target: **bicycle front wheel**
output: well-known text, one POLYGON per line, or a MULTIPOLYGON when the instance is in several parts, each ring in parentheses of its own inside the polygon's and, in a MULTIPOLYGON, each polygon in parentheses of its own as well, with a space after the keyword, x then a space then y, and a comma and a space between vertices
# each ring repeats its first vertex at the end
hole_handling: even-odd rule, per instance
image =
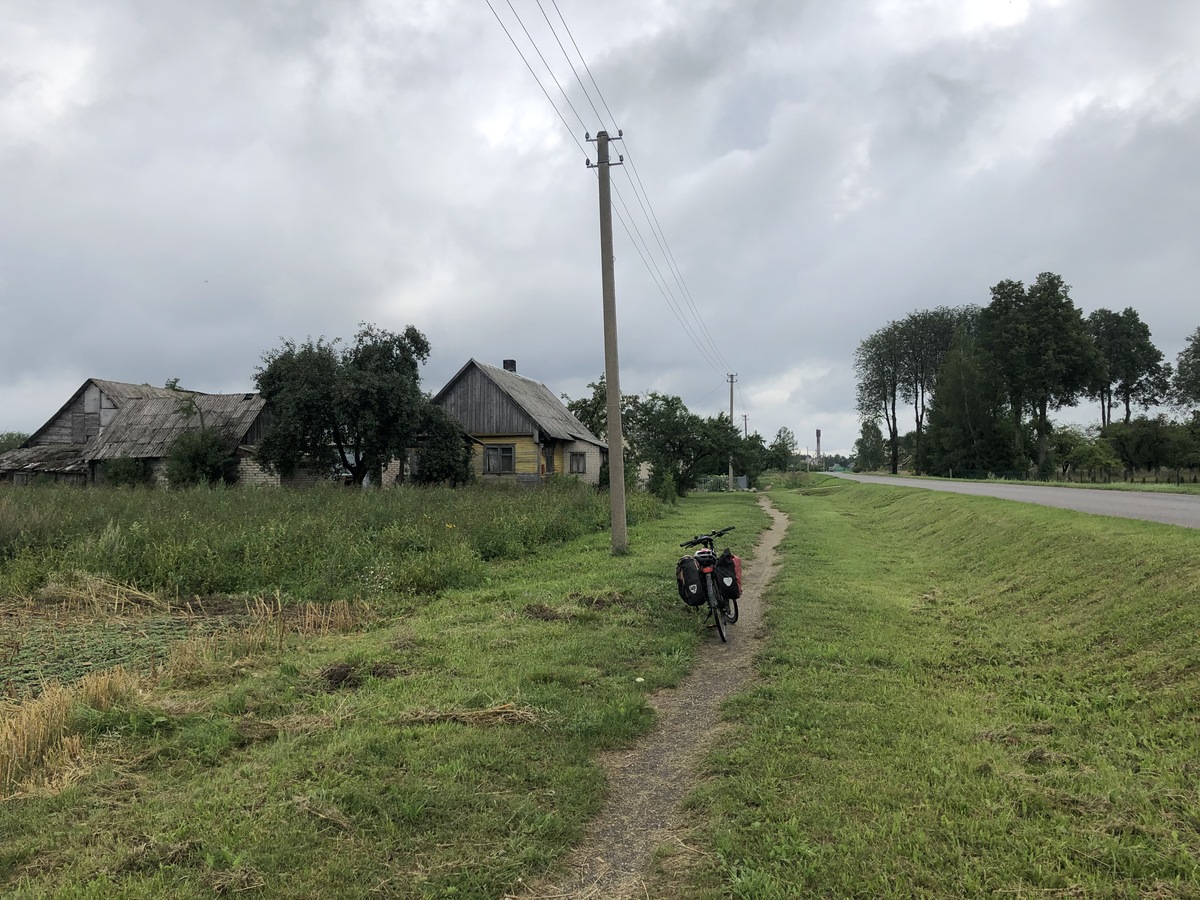
POLYGON ((705 580, 710 613, 714 619, 719 636, 723 643, 727 641, 725 630, 725 621, 722 609, 722 603, 714 579, 711 575, 706 575, 705 580))

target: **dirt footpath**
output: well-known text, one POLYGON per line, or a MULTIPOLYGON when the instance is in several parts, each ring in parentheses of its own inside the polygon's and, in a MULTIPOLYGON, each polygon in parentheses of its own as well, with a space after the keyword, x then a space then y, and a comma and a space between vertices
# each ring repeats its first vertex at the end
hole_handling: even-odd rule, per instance
POLYGON ((696 667, 677 689, 661 691, 647 698, 659 715, 655 729, 631 749, 603 754, 601 760, 609 787, 605 809, 589 824, 583 843, 568 858, 565 870, 557 878, 539 883, 519 896, 525 900, 559 900, 563 898, 602 898, 610 900, 648 896, 644 878, 656 847, 675 842, 685 829, 679 804, 696 783, 698 762, 713 743, 719 726, 719 706, 726 697, 745 688, 754 676, 753 659, 764 641, 761 594, 773 575, 777 547, 784 535, 788 518, 761 498, 760 503, 773 519, 772 526, 762 534, 753 561, 745 566, 739 621, 729 629, 729 643, 721 644, 714 630, 702 645, 696 667))

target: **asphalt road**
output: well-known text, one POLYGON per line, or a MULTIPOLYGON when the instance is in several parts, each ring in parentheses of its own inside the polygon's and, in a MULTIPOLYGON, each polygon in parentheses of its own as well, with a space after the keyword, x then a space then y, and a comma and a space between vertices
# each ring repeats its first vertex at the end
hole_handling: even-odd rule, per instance
POLYGON ((867 483, 877 483, 999 498, 1102 515, 1150 521, 1190 528, 1200 528, 1200 495, 1082 489, 1008 483, 961 482, 837 473, 837 477, 867 483))

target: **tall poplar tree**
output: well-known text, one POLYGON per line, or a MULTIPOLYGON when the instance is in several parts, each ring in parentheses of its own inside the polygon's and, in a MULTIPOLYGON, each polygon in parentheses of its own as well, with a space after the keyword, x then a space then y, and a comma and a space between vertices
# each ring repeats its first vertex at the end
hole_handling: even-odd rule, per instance
POLYGON ((899 465, 899 439, 897 409, 903 374, 904 344, 901 323, 893 322, 861 341, 855 355, 855 371, 857 379, 857 408, 862 421, 876 421, 882 419, 887 429, 891 473, 896 475, 899 465))

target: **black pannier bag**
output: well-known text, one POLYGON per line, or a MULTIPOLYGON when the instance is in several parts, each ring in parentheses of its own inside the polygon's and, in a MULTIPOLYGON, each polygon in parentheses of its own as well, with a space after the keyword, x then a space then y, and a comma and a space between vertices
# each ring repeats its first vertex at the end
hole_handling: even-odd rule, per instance
POLYGON ((715 562, 714 575, 719 590, 724 598, 735 600, 740 598, 742 590, 741 558, 731 553, 730 549, 725 549, 715 562))
POLYGON ((690 606, 700 606, 706 602, 699 568, 695 559, 691 556, 683 556, 677 564, 677 584, 680 598, 690 606))

